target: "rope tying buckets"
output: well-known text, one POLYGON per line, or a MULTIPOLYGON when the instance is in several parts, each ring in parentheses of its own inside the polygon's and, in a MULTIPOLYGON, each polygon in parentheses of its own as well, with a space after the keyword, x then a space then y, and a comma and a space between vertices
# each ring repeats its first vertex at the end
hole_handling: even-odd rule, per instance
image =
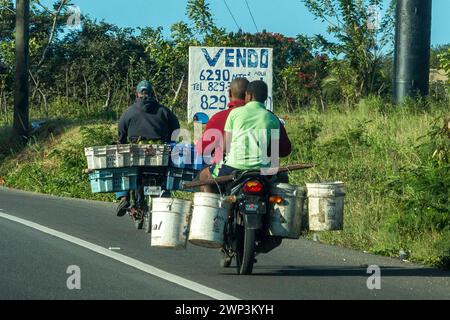
POLYGON ((195 193, 194 198, 194 206, 189 236, 189 242, 195 245, 210 248, 219 248, 223 245, 224 239, 224 230, 230 204, 223 201, 220 195, 205 193, 195 193))
POLYGON ((343 217, 344 199, 345 195, 343 182, 327 182, 323 183, 315 183, 307 184, 308 199, 309 230, 314 231, 330 231, 343 230, 343 217))
POLYGON ((159 247, 181 249, 185 249, 186 247, 189 230, 189 225, 191 206, 192 202, 178 199, 162 198, 154 198, 152 204, 152 216, 151 247, 159 247))

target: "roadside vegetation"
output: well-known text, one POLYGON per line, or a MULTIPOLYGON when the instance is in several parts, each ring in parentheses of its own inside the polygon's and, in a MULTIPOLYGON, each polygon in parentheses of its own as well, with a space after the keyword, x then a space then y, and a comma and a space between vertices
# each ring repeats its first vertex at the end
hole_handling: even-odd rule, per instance
MULTIPOLYGON (((340 232, 325 232, 319 234, 320 240, 329 243, 394 257, 402 250, 409 255, 409 260, 436 266, 449 266, 450 252, 450 154, 449 131, 444 113, 433 105, 424 110, 412 105, 386 111, 386 103, 376 97, 362 101, 351 110, 337 106, 323 113, 313 109, 281 116, 287 121, 287 129, 294 146, 294 152, 283 164, 311 162, 317 165, 314 169, 302 172, 293 172, 290 176, 292 183, 302 185, 308 182, 344 180, 347 194, 345 202, 345 230, 340 232)), ((43 126, 20 152, 7 152, 0 165, 0 176, 6 186, 10 187, 62 196, 109 201, 114 200, 111 194, 91 194, 88 178, 82 171, 86 166, 83 148, 87 146, 113 144, 116 139, 116 122, 104 120, 84 124, 54 121, 43 126)))
MULTIPOLYGON (((284 119, 294 148, 293 154, 282 164, 312 162, 316 166, 311 170, 290 173, 291 183, 303 185, 307 182, 339 180, 346 184, 345 231, 319 233, 319 239, 324 242, 395 257, 404 250, 409 260, 435 266, 450 267, 450 165, 449 98, 450 50, 448 45, 432 48, 431 65, 440 79, 432 82, 430 97, 426 100, 410 99, 401 106, 390 104, 392 56, 392 6, 385 8, 387 13, 379 29, 367 30, 367 1, 348 0, 303 0, 307 8, 321 20, 332 22, 335 16, 341 16, 340 23, 329 27, 337 43, 329 43, 323 36, 309 37, 301 35, 294 38, 265 31, 255 34, 241 32, 231 33, 216 26, 206 1, 188 0, 187 9, 188 23, 182 22, 173 24, 170 38, 164 37, 162 28, 125 29, 84 16, 81 30, 65 30, 70 1, 54 1, 54 8, 43 8, 39 2, 32 0, 31 57, 31 120, 46 120, 44 125, 33 130, 31 138, 21 145, 11 132, 13 96, 14 8, 12 0, 0 0, 0 63, 7 71, 0 74, 0 185, 61 196, 113 201, 112 194, 91 194, 87 175, 82 173, 86 165, 84 146, 115 144, 117 119, 133 99, 134 86, 145 77, 153 83, 158 100, 172 108, 181 120, 186 120, 188 51, 190 45, 219 46, 269 46, 274 48, 274 90, 275 112, 284 119)), ((177 192, 180 197, 190 196, 177 192)))

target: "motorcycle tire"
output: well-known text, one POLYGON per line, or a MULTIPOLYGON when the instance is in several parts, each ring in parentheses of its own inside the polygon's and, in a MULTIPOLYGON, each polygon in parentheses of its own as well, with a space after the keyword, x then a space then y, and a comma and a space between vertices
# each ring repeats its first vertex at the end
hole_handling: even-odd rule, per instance
POLYGON ((249 275, 252 273, 255 255, 255 250, 256 246, 255 242, 256 236, 256 230, 245 229, 245 226, 237 226, 236 231, 236 251, 237 273, 240 275, 249 275))
POLYGON ((143 219, 139 220, 134 220, 134 222, 136 229, 140 230, 143 229, 143 225, 144 223, 143 219))
POLYGON ((148 233, 149 235, 151 232, 152 227, 151 222, 151 212, 152 202, 153 200, 151 196, 145 196, 146 207, 145 211, 143 215, 143 221, 144 219, 143 226, 144 232, 148 233))
POLYGON ((151 224, 150 213, 148 212, 147 211, 144 215, 144 217, 143 228, 145 232, 150 234, 151 232, 151 224))

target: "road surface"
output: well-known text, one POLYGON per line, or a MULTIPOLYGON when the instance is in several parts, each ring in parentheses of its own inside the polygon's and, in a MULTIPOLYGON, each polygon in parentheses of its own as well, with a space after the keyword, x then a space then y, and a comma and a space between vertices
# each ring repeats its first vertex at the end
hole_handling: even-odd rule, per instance
POLYGON ((114 213, 115 204, 55 197, 0 188, 0 299, 121 299, 186 300, 234 299, 253 300, 351 299, 450 299, 450 273, 397 260, 304 240, 285 240, 282 246, 266 255, 260 255, 252 276, 237 276, 234 268, 224 269, 219 267, 218 251, 189 245, 186 250, 169 250, 150 247, 150 237, 142 231, 137 231, 128 217, 117 218, 114 213), (380 289, 369 290, 367 284, 378 284, 366 271, 370 265, 380 266, 380 289), (76 274, 70 266, 78 267, 80 291, 72 286, 77 283, 72 276, 76 274))

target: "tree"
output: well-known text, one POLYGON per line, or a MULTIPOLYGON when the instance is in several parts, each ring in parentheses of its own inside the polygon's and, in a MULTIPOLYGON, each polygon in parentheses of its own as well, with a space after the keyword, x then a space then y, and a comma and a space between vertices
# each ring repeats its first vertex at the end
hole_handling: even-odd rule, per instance
POLYGON ((450 85, 450 48, 447 48, 447 50, 443 52, 438 56, 440 63, 440 67, 445 71, 448 78, 449 78, 448 82, 450 85))
POLYGON ((310 12, 323 21, 328 23, 328 33, 334 37, 336 41, 328 40, 318 34, 315 39, 334 59, 330 72, 335 76, 337 84, 341 85, 346 97, 351 97, 351 100, 356 100, 366 95, 378 93, 387 80, 380 73, 384 56, 392 54, 392 47, 388 47, 393 43, 393 36, 395 1, 391 2, 383 19, 378 20, 383 8, 381 0, 302 0, 310 12))
POLYGON ((15 57, 14 46, 15 13, 15 9, 12 0, 0 0, 0 78, 0 112, 7 114, 9 113, 8 106, 12 104, 11 102, 13 94, 12 90, 14 80, 13 69, 15 57))
POLYGON ((431 48, 430 57, 430 68, 433 69, 440 69, 441 67, 440 56, 446 53, 450 48, 450 44, 446 44, 444 45, 440 45, 434 46, 431 48))
POLYGON ((281 34, 264 31, 255 34, 238 32, 228 34, 229 39, 227 45, 232 46, 257 47, 268 47, 273 48, 274 79, 274 99, 277 105, 283 105, 286 111, 291 112, 298 108, 307 106, 311 103, 317 103, 323 106, 323 98, 320 87, 320 83, 327 74, 325 68, 327 57, 313 52, 314 45, 305 37, 300 35, 295 38, 285 36, 281 34))
POLYGON ((55 83, 66 84, 58 89, 58 95, 64 93, 68 100, 70 90, 72 94, 71 100, 76 100, 88 113, 93 110, 94 105, 102 104, 99 110, 109 112, 114 104, 121 108, 130 102, 130 94, 132 87, 150 71, 151 67, 146 63, 145 49, 138 39, 133 34, 133 30, 128 28, 121 28, 105 22, 98 23, 85 17, 82 30, 69 33, 58 45, 50 61, 50 65, 54 66, 53 73, 59 81, 55 79, 55 83))
POLYGON ((44 87, 51 87, 47 81, 49 79, 53 79, 52 75, 48 73, 47 67, 50 65, 44 63, 53 52, 55 42, 59 33, 66 27, 67 17, 67 9, 71 4, 69 0, 59 0, 53 3, 53 10, 43 5, 40 0, 34 0, 31 4, 31 20, 30 31, 33 36, 30 40, 30 54, 31 66, 29 72, 30 77, 34 86, 32 97, 33 100, 38 92, 43 103, 45 115, 49 117, 48 102, 48 95, 44 87))
POLYGON ((207 3, 203 0, 189 0, 187 4, 187 15, 190 20, 194 23, 194 29, 197 35, 207 36, 213 33, 213 32, 216 27, 213 20, 212 14, 207 3))

